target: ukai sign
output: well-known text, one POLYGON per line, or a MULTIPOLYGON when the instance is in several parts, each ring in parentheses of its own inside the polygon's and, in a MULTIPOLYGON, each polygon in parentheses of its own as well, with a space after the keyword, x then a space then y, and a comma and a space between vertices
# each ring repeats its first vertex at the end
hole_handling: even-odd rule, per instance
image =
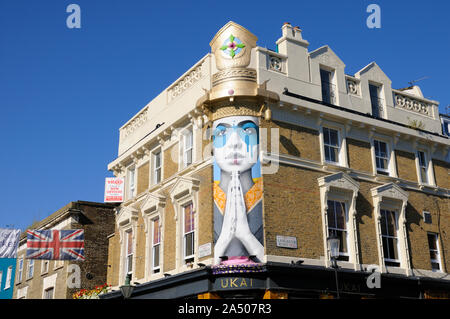
POLYGON ((259 288, 265 288, 265 280, 256 278, 240 277, 219 277, 214 281, 213 288, 216 290, 250 289, 259 288))

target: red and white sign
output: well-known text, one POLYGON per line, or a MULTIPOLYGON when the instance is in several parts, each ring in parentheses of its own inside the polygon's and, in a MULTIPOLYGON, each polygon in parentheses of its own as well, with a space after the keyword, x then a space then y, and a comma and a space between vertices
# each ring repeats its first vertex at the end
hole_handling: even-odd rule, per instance
POLYGON ((106 178, 105 181, 105 187, 104 202, 123 202, 124 200, 124 179, 122 178, 106 178))

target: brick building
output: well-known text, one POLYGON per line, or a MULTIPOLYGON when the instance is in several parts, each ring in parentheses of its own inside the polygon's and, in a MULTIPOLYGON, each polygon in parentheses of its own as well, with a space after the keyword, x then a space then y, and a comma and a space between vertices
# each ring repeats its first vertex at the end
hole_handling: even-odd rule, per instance
POLYGON ((447 296, 450 289, 448 238, 450 227, 448 139, 443 133, 437 102, 424 98, 418 86, 393 90, 389 78, 374 61, 353 75, 345 74, 345 65, 328 45, 310 52, 300 29, 285 23, 275 52, 258 46, 256 36, 238 24, 229 21, 213 38, 210 52, 121 127, 118 157, 107 166, 116 176, 126 178, 126 199, 117 211, 115 231, 109 237, 108 271, 107 280, 117 290, 103 297, 121 298, 119 289, 128 274, 135 286, 132 298, 223 298, 244 296, 271 298, 332 297, 338 294, 342 297, 428 297, 447 296), (336 269, 327 239, 333 235, 340 239, 336 269), (380 288, 369 288, 367 278, 372 275, 370 269, 375 269, 380 279, 380 288))
POLYGON ((85 261, 26 259, 27 237, 26 232, 22 233, 17 255, 16 273, 13 296, 14 299, 72 299, 72 294, 81 289, 93 289, 97 286, 105 283, 107 271, 108 240, 107 236, 114 230, 114 209, 117 205, 83 201, 76 201, 68 204, 43 220, 34 224, 29 228, 38 230, 53 229, 59 230, 74 229, 84 229, 85 261), (73 288, 69 287, 68 281, 73 288))

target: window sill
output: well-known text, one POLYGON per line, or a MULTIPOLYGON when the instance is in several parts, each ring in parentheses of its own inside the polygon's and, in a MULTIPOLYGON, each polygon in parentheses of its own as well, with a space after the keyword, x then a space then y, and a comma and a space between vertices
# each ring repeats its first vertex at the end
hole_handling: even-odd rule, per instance
POLYGON ((436 185, 428 184, 424 184, 419 182, 419 187, 421 190, 425 189, 429 189, 434 191, 438 191, 438 187, 436 185))
POLYGON ((408 275, 408 270, 406 268, 402 268, 401 265, 399 266, 385 266, 386 270, 386 273, 398 274, 403 275, 408 275))

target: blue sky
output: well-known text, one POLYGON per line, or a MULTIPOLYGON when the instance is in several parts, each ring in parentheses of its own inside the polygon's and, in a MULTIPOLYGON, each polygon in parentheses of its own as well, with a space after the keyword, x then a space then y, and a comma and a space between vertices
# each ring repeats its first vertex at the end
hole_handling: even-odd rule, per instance
POLYGON ((42 1, 0 0, 0 134, 1 148, 0 165, 4 182, 0 183, 0 193, 3 198, 0 213, 0 228, 11 224, 23 229, 35 220, 43 219, 69 202, 78 200, 103 201, 104 178, 112 175, 106 167, 117 156, 119 127, 209 51, 209 42, 217 31, 231 19, 258 35, 258 45, 272 49, 280 36, 283 21, 302 28, 304 38, 310 42, 310 51, 327 43, 346 65, 346 73, 353 74, 374 60, 391 79, 393 88, 407 87, 409 81, 427 77, 418 83, 425 96, 441 102, 440 112, 450 103, 449 76, 450 66, 450 2, 443 1, 200 1, 50 0, 42 1), (69 29, 66 25, 66 7, 73 2, 81 7, 81 29, 69 29), (366 8, 373 2, 381 7, 381 29, 368 29, 366 8))

